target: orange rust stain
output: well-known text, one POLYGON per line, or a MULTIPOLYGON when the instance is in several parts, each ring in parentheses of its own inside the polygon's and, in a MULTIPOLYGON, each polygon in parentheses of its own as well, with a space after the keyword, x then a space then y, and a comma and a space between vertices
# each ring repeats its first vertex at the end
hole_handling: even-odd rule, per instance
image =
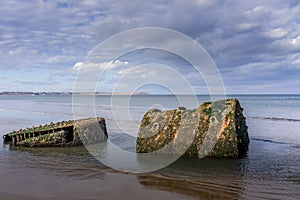
POLYGON ((229 118, 230 117, 226 116, 222 126, 222 127, 226 126, 224 127, 228 126, 229 122, 228 124, 229 120, 229 118))
POLYGON ((176 135, 177 131, 175 130, 174 129, 173 136, 174 140, 178 139, 177 138, 177 133, 176 135))
POLYGON ((226 116, 221 128, 218 135, 219 135, 220 138, 220 136, 225 129, 229 124, 229 120, 230 121, 228 116, 226 116))
POLYGON ((154 140, 157 141, 160 137, 160 135, 157 135, 154 140))

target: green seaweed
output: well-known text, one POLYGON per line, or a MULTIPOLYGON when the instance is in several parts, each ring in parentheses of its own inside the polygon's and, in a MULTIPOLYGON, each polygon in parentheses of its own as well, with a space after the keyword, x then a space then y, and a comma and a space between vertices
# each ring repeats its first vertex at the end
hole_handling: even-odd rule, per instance
MULTIPOLYGON (((237 99, 231 99, 227 100, 222 100, 214 102, 205 102, 197 108, 199 109, 174 111, 175 110, 161 112, 159 116, 163 116, 167 119, 163 129, 154 136, 146 138, 139 138, 144 134, 143 131, 146 131, 143 121, 152 119, 146 119, 145 115, 140 127, 136 143, 136 151, 139 153, 144 153, 154 151, 160 149, 173 140, 174 140, 174 134, 180 125, 183 131, 187 125, 197 119, 199 122, 198 128, 195 134, 195 138, 191 145, 186 152, 185 155, 194 157, 198 156, 198 153, 201 147, 205 137, 207 141, 214 142, 214 135, 207 137, 206 132, 207 134, 208 127, 212 125, 212 130, 217 131, 222 131, 220 137, 208 156, 215 157, 219 157, 238 158, 241 153, 240 148, 244 148, 248 147, 249 141, 245 119, 242 114, 242 109, 237 99), (200 112, 200 120, 196 117, 195 112, 200 112), (211 123, 221 123, 219 128, 211 123), (214 122, 210 117, 215 117, 214 122), (181 122, 181 114, 183 118, 181 122)), ((170 148, 170 153, 176 153, 178 150, 170 148)), ((151 111, 147 111, 147 116, 152 114, 151 111)), ((156 121, 150 121, 151 125, 156 121)))

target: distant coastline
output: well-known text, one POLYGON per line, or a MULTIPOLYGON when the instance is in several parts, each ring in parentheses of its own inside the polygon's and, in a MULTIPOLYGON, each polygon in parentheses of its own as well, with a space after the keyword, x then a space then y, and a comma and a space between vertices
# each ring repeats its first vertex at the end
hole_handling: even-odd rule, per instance
POLYGON ((4 95, 19 96, 56 96, 60 95, 63 96, 76 94, 77 95, 149 95, 149 93, 143 92, 105 92, 67 92, 0 92, 0 95, 4 95))

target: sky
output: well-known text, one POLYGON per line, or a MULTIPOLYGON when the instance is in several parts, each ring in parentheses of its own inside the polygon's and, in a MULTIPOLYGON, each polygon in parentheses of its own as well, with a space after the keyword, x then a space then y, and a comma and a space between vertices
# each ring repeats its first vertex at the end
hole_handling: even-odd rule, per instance
MULTIPOLYGON (((97 91, 111 92, 116 84, 120 83, 119 91, 126 92, 130 88, 151 93, 163 93, 178 88, 185 89, 186 85, 177 83, 176 73, 188 80, 193 90, 197 93, 207 93, 205 83, 189 63, 177 55, 160 50, 146 49, 141 49, 134 52, 129 52, 114 60, 101 59, 101 63, 86 63, 90 55, 94 53, 97 45, 116 34, 136 28, 151 27, 158 27, 177 31, 198 42, 210 56, 216 65, 222 78, 226 92, 233 94, 260 94, 279 93, 300 94, 300 2, 296 0, 249 1, 245 0, 212 0, 208 1, 202 0, 187 1, 179 0, 144 1, 136 0, 76 0, 70 1, 52 0, 35 0, 21 1, 21 0, 0 1, 0 91, 45 91, 54 92, 73 91, 78 73, 85 67, 94 69, 93 74, 99 75, 105 66, 110 63, 110 67, 106 69, 104 79, 97 84, 97 91), (143 85, 141 80, 145 78, 145 83, 154 77, 158 80, 170 80, 165 85, 153 84, 143 85), (170 68, 175 69, 175 73, 169 73, 170 68), (120 78, 124 77, 124 73, 126 78, 119 82, 120 78)), ((152 43, 161 43, 166 42, 161 38, 152 43)), ((172 45, 176 46, 177 42, 171 41, 172 45)), ((149 32, 145 37, 152 37, 149 32)), ((116 44, 113 48, 119 48, 116 44)))

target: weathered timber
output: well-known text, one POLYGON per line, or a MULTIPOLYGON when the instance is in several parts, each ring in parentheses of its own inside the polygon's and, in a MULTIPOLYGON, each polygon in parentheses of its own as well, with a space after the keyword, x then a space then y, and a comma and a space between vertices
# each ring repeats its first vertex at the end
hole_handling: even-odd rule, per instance
POLYGON ((75 120, 64 121, 56 123, 52 122, 43 126, 34 127, 11 132, 3 136, 3 142, 11 144, 15 146, 34 147, 72 146, 76 146, 84 144, 98 143, 99 142, 106 141, 108 136, 107 134, 105 121, 104 118, 96 117, 98 118, 91 118, 75 120))
POLYGON ((140 153, 159 152, 163 148, 169 147, 162 153, 170 153, 174 154, 178 153, 182 153, 182 148, 184 149, 183 153, 187 156, 193 156, 202 157, 206 156, 211 157, 221 157, 236 158, 244 156, 247 152, 249 143, 248 131, 247 130, 246 119, 243 115, 243 109, 240 105, 238 99, 230 99, 204 103, 195 109, 186 110, 181 107, 177 110, 169 110, 163 112, 157 109, 149 110, 144 116, 141 122, 136 143, 136 152, 140 153), (190 138, 192 135, 192 138, 189 143, 186 138, 190 138))

